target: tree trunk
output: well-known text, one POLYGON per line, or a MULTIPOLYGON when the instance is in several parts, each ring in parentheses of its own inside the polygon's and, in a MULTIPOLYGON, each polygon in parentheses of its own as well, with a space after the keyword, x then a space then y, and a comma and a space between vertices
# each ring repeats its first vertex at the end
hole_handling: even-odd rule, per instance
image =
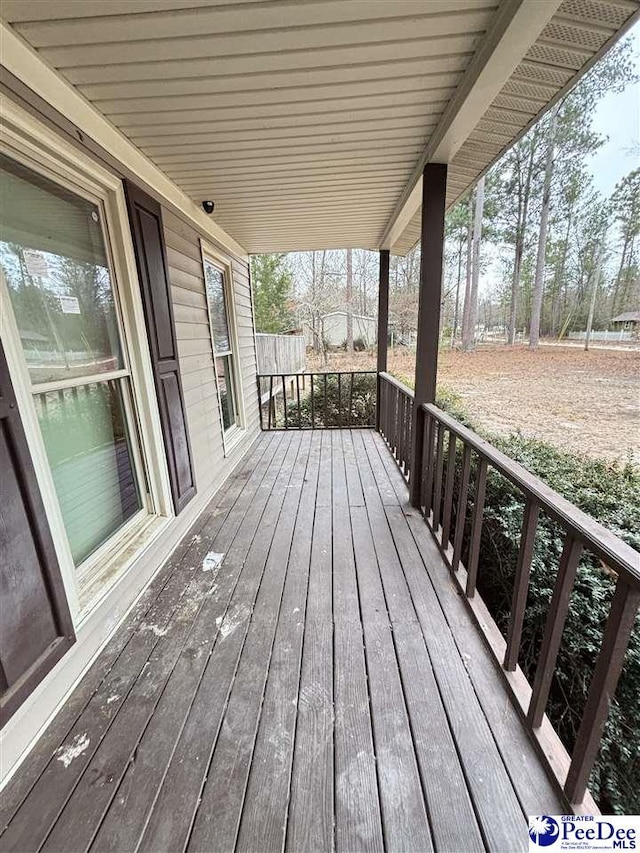
POLYGON ((462 328, 462 342, 463 350, 469 349, 471 340, 471 331, 469 323, 469 316, 471 297, 472 264, 473 232, 473 203, 474 197, 472 193, 469 198, 469 222, 467 234, 466 280, 465 283, 465 293, 463 309, 462 328))
POLYGON ((554 166, 555 139, 558 113, 557 106, 552 114, 545 158, 545 166, 542 204, 536 261, 535 277, 532 300, 529 348, 537 349, 539 341, 541 314, 544 285, 544 277, 546 254, 546 247, 550 206, 551 185, 554 166))
POLYGON ((515 344, 517 325, 518 298, 519 294, 521 269, 524 252, 524 244, 526 231, 531 185, 536 147, 536 136, 535 132, 531 142, 531 148, 525 175, 524 188, 521 184, 514 257, 514 268, 512 280, 511 302, 508 335, 508 342, 511 346, 515 344))
POLYGON ((625 233, 622 253, 619 268, 615 280, 612 296, 612 301, 611 312, 614 316, 617 312, 616 309, 619 303, 619 293, 622 277, 626 262, 630 239, 629 233, 625 233))
POLYGON ((459 317, 459 302, 462 272, 462 263, 464 243, 464 239, 459 240, 458 255, 458 267, 455 294, 454 312, 452 326, 450 346, 453 348, 455 341, 459 317))
POLYGON ((479 182, 476 189, 476 196, 473 232, 472 267, 472 276, 469 315, 469 323, 471 335, 469 349, 473 349, 475 345, 478 310, 477 306, 480 268, 480 251, 482 235, 482 224, 484 207, 485 185, 484 176, 479 182))
POLYGON ((559 324, 558 312, 559 308, 560 297, 562 290, 570 237, 570 232, 573 220, 573 207, 570 207, 568 213, 561 257, 557 266, 552 307, 551 330, 553 337, 557 335, 559 324))
POLYGON ((353 280, 352 257, 352 249, 346 249, 346 314, 347 336, 347 352, 353 354, 354 350, 353 329, 353 280))
POLYGON ((600 248, 597 263, 594 271, 592 292, 591 297, 585 337, 585 342, 584 349, 588 352, 595 308, 597 291, 602 273, 604 253, 604 238, 603 244, 600 248))

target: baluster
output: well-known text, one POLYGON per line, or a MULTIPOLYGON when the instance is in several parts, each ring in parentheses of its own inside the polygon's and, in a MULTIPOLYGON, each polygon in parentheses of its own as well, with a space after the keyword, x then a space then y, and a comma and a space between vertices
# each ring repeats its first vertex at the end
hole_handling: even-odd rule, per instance
POLYGON ((407 434, 407 447, 408 449, 406 471, 407 475, 410 479, 411 473, 411 443, 412 435, 413 413, 413 409, 414 403, 412 398, 408 398, 408 414, 406 426, 407 434))
MULTIPOLYGON (((425 507, 427 500, 426 485, 428 465, 428 448, 431 443, 433 431, 435 428, 435 421, 428 412, 424 412, 424 421, 422 426, 423 432, 423 441, 421 462, 420 471, 421 480, 420 485, 420 508, 425 507)), ((424 518, 426 522, 428 513, 425 508, 424 518)), ((421 417, 418 416, 418 423, 421 417)))
POLYGON ((574 749, 573 755, 564 790, 570 802, 579 804, 584 797, 592 768, 598 753, 603 728, 617 684, 640 602, 640 589, 631 587, 623 578, 619 577, 616 586, 599 653, 589 689, 588 697, 574 749))
POLYGON ((257 383, 258 398, 259 408, 259 413, 260 427, 261 431, 264 430, 263 415, 262 389, 261 386, 261 377, 258 376, 256 379, 257 383))
POLYGON ((284 428, 288 429, 287 409, 286 396, 286 379, 285 375, 282 375, 283 406, 284 428))
POLYGON ((348 428, 352 426, 352 415, 353 395, 354 377, 354 373, 351 371, 350 378, 349 406, 348 428))
MULTIPOLYGON (((273 375, 270 375, 269 380, 270 380, 269 385, 268 415, 268 429, 270 430, 272 427, 272 417, 273 385, 273 375)), ((274 414, 275 417, 275 411, 274 414)))
POLYGON ((324 428, 328 427, 327 401, 327 374, 325 373, 323 374, 324 386, 324 428))
POLYGON ((504 669, 508 671, 515 671, 517 666, 529 585, 530 572, 540 508, 533 500, 527 499, 523 515, 519 549, 516 566, 504 663, 504 669))
POLYGON ((400 413, 400 398, 399 389, 395 388, 394 423, 393 431, 394 433, 394 452, 397 460, 399 457, 399 435, 400 413))
POLYGON ((551 682, 570 601, 570 597, 583 548, 581 543, 572 533, 568 533, 565 539, 557 577, 548 611, 543 640, 535 675, 527 717, 529 723, 534 729, 541 725, 546 707, 551 682))
POLYGON ((314 376, 313 372, 310 376, 310 384, 311 406, 311 423, 312 429, 315 428, 315 410, 314 387, 314 376))
POLYGON ((472 517, 471 536, 467 573, 466 594, 470 599, 475 595, 482 528, 486 489, 487 465, 485 458, 479 458, 476 485, 476 492, 472 517))
POLYGON ((299 379, 299 374, 296 374, 296 390, 297 400, 298 422, 298 428, 302 430, 301 413, 300 388, 299 379))
POLYGON ((450 531, 453 500, 453 495, 456 461, 456 451, 457 439, 454 433, 450 430, 449 435, 449 440, 447 462, 447 468, 445 482, 445 489, 443 511, 443 519, 441 537, 441 545, 446 550, 448 546, 450 531))
POLYGON ((427 435, 425 459, 423 465, 423 469, 426 473, 425 480, 425 498, 424 502, 425 512, 425 519, 428 519, 432 508, 433 496, 434 470, 434 442, 436 439, 436 432, 438 433, 438 437, 443 428, 441 423, 432 417, 432 427, 431 432, 427 435))
POLYGON ((436 457, 435 480, 433 503, 433 529, 435 533, 440 525, 441 496, 444 456, 444 441, 445 429, 443 425, 440 425, 436 448, 436 457))
POLYGON ((338 427, 342 428, 342 414, 341 407, 342 403, 341 398, 341 375, 339 372, 337 375, 338 403, 338 427))
POLYGON ((454 537, 454 548, 451 565, 452 571, 457 571, 461 556, 466 516, 470 475, 471 457, 471 447, 468 445, 464 445, 460 488, 458 498, 454 537))

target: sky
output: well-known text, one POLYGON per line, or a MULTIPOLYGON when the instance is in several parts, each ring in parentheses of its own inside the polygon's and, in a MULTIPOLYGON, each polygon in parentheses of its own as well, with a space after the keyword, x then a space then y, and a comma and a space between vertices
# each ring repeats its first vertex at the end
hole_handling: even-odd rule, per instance
MULTIPOLYGON (((590 159, 590 165, 596 188, 606 196, 610 195, 618 181, 625 175, 640 165, 640 84, 636 83, 627 87, 622 93, 605 96, 596 109, 593 122, 593 131, 608 137, 608 141, 590 159)), ((640 68, 640 21, 629 31, 633 39, 637 61, 640 68)))

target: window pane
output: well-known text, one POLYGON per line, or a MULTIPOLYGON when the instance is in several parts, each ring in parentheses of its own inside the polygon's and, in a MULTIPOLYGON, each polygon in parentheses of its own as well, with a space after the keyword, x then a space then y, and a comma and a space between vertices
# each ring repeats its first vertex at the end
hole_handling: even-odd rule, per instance
POLYGON ((225 431, 236 424, 236 415, 235 392, 231 362, 232 356, 224 356, 215 359, 219 394, 222 413, 223 426, 225 431))
POLYGON ((205 272, 206 288, 211 321, 211 330, 213 338, 215 352, 219 354, 231 351, 231 345, 228 327, 224 288, 224 273, 208 262, 205 262, 205 272))
POLYGON ((123 365, 112 286, 98 207, 0 154, 1 201, 0 208, 0 265, 5 276, 32 382, 36 383, 56 381, 120 369, 123 365))
POLYGON ((94 382, 75 388, 34 395, 41 429, 74 561, 78 565, 141 508, 142 504, 134 469, 124 410, 122 379, 105 382, 94 382))

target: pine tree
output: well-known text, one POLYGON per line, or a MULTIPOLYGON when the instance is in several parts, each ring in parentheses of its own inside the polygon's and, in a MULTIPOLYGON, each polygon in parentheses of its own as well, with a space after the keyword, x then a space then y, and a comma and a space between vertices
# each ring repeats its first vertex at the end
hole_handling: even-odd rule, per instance
POLYGON ((251 271, 255 316, 255 327, 257 332, 277 334, 284 332, 290 327, 292 319, 291 304, 291 294, 292 276, 287 266, 286 254, 264 254, 251 256, 251 271))

